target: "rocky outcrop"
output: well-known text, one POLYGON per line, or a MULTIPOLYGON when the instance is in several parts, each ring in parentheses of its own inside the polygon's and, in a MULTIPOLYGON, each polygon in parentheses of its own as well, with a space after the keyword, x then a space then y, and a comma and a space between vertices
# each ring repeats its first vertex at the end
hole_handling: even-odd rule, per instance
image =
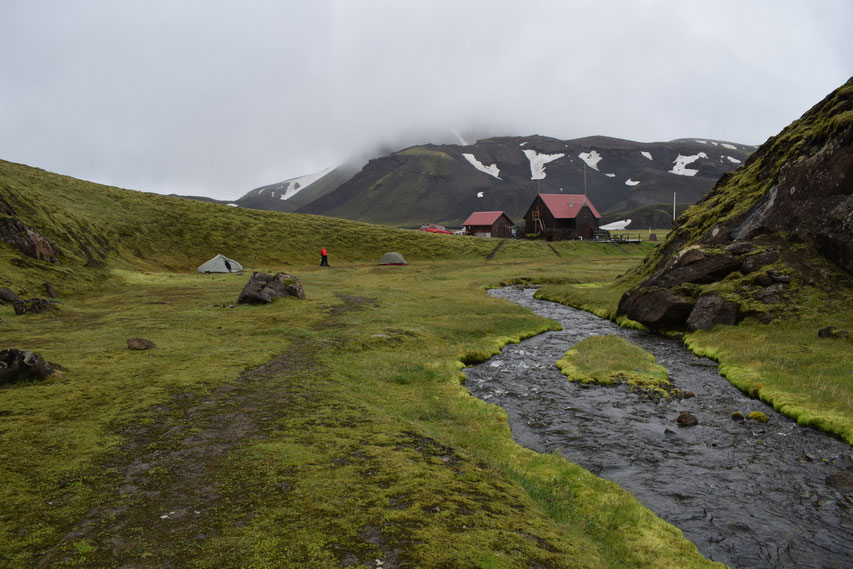
POLYGON ((667 289, 656 287, 642 288, 632 293, 627 293, 621 299, 618 311, 626 316, 651 328, 670 328, 682 326, 692 311, 692 304, 688 299, 672 293, 667 289))
POLYGON ((10 289, 5 287, 0 287, 0 304, 4 303, 8 303, 13 304, 22 300, 19 296, 10 289))
POLYGON ((741 265, 731 253, 707 253, 698 248, 691 248, 678 256, 662 270, 658 272, 640 286, 669 288, 686 283, 703 284, 717 282, 731 273, 741 269, 741 265))
POLYGON ((716 293, 711 293, 700 297, 694 305, 692 310, 686 321, 686 326, 690 331, 703 330, 708 330, 719 324, 730 325, 737 323, 739 319, 739 308, 737 304, 733 302, 727 301, 720 295, 716 293))
POLYGON ((37 314, 47 312, 54 309, 56 301, 49 300, 45 299, 35 298, 34 299, 22 300, 14 302, 14 310, 17 315, 30 314, 37 314))
POLYGON ((54 263, 58 262, 57 252, 53 245, 36 231, 30 228, 19 220, 11 217, 8 217, 0 221, 0 240, 14 247, 26 255, 33 258, 54 263))
POLYGON ((255 272, 241 292, 238 298, 238 303, 270 303, 274 298, 292 296, 301 299, 305 298, 304 290, 298 278, 283 272, 272 275, 261 272, 255 272))
POLYGON ((14 383, 33 379, 42 380, 54 372, 54 366, 48 362, 40 355, 28 350, 6 349, 0 351, 0 385, 14 383))
POLYGON ((639 270, 638 286, 624 294, 618 312, 654 328, 698 330, 738 322, 743 311, 763 322, 797 310, 795 286, 798 282, 830 289, 837 279, 821 266, 820 254, 853 275, 853 122, 850 111, 853 107, 853 78, 756 151, 741 168, 722 177, 707 196, 676 221, 674 230, 639 270), (693 306, 686 315, 680 307, 687 303, 693 306))
POLYGON ((812 244, 822 254, 848 272, 853 273, 853 126, 827 141, 814 155, 802 155, 781 167, 778 181, 752 209, 741 224, 733 230, 731 236, 736 240, 748 240, 763 233, 789 232, 792 239, 812 244))

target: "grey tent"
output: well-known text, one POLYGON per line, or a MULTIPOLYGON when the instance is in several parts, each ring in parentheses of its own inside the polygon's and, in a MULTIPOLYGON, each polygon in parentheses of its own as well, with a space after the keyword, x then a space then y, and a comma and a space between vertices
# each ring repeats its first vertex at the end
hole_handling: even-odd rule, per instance
POLYGON ((198 267, 198 272, 205 273, 225 273, 238 272, 242 271, 243 267, 240 263, 221 254, 215 255, 215 257, 198 267))
POLYGON ((382 256, 379 262, 380 265, 406 265, 408 264, 400 253, 394 252, 388 252, 382 256))

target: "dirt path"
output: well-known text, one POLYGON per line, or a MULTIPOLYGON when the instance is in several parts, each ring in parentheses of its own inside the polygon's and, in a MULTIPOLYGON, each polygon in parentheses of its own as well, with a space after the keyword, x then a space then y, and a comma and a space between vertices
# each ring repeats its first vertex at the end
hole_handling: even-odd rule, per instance
POLYGON ((221 387, 203 398, 187 394, 175 394, 170 404, 156 407, 154 419, 146 424, 132 426, 122 433, 127 441, 118 459, 103 465, 103 469, 113 487, 105 494, 102 503, 92 509, 63 540, 41 559, 38 567, 51 567, 76 553, 70 544, 83 541, 97 545, 98 558, 112 562, 135 559, 134 566, 139 566, 139 559, 149 557, 159 567, 176 566, 165 562, 165 549, 177 540, 199 540, 209 529, 208 517, 223 502, 217 492, 214 474, 229 452, 258 439, 263 439, 276 422, 275 418, 295 404, 304 404, 307 396, 304 378, 315 371, 314 346, 304 342, 296 342, 284 353, 270 362, 245 373, 235 382, 221 387), (301 378, 300 394, 296 395, 290 383, 301 378))

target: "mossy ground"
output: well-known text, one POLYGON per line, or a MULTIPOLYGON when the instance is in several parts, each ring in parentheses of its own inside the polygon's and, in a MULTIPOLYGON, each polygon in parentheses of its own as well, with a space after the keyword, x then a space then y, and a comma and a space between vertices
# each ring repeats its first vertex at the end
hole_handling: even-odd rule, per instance
POLYGON ((610 385, 623 383, 645 392, 658 394, 664 397, 670 397, 668 371, 658 364, 652 354, 632 344, 628 340, 616 335, 586 337, 567 351, 564 357, 556 361, 556 365, 569 380, 587 384, 610 385))
MULTIPOLYGON (((301 278, 308 299, 231 308, 247 277, 103 268, 88 293, 62 296, 56 313, 16 317, 8 306, 0 308, 3 346, 33 349, 65 369, 45 381, 4 388, 0 397, 1 557, 4 565, 181 567, 366 567, 380 559, 389 567, 712 567, 678 531, 654 516, 627 493, 559 457, 538 455, 513 444, 503 410, 471 397, 461 384, 460 361, 481 361, 506 344, 556 325, 484 293, 484 288, 504 282, 581 282, 611 278, 640 260, 601 244, 509 242, 490 262, 481 254, 462 260, 412 262, 408 267, 384 267, 339 258, 329 270, 312 265, 277 266, 267 258, 263 268, 286 271, 301 278), (129 351, 125 339, 144 336, 157 344, 151 351, 129 351)), ((428 247, 438 236, 422 236, 428 247)))

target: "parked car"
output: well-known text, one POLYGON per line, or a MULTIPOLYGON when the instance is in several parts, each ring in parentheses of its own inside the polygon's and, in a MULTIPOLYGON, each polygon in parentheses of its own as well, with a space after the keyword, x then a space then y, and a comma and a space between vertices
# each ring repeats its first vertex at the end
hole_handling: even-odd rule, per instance
POLYGON ((451 234, 452 232, 448 230, 444 226, 435 224, 429 224, 423 225, 420 229, 420 231, 424 231, 428 232, 446 234, 451 234))
POLYGON ((466 235, 468 234, 466 229, 459 229, 461 230, 454 231, 453 234, 456 235, 466 235))

